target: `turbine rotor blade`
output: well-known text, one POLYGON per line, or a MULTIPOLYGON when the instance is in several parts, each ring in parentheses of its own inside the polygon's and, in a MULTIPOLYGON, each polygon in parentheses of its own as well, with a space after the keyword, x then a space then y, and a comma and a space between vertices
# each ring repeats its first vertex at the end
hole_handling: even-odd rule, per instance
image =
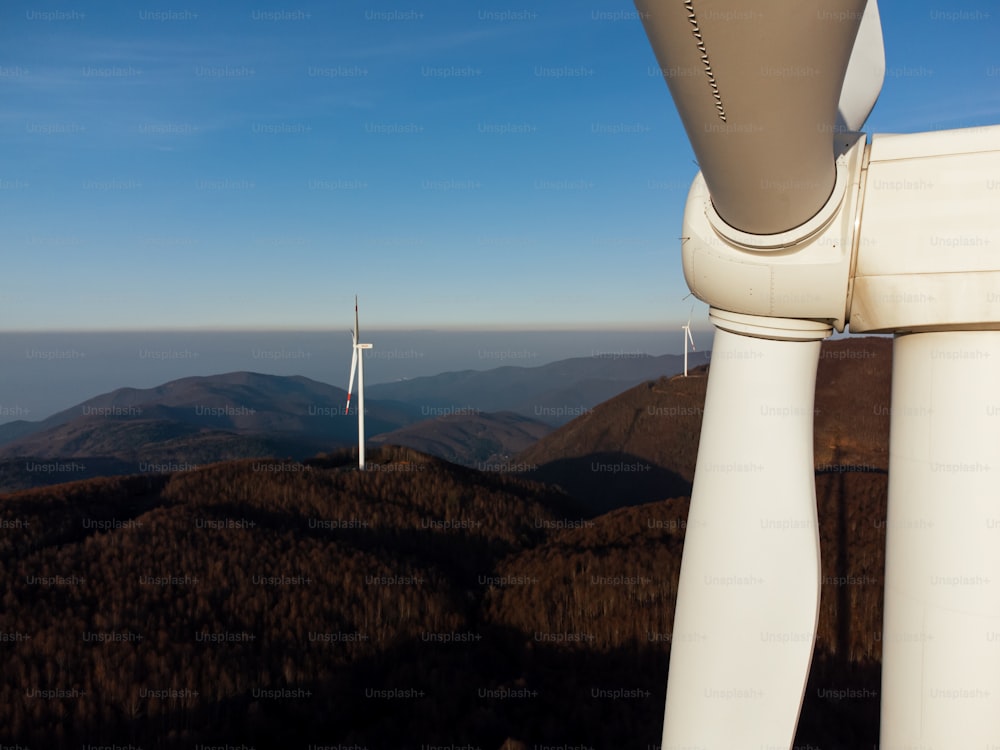
POLYGON ((705 179, 717 213, 735 229, 761 235, 781 233, 803 224, 820 210, 833 192, 836 178, 834 144, 839 100, 866 0, 813 0, 796 4, 780 0, 757 0, 750 9, 742 0, 634 0, 705 179))
MULTIPOLYGON (((804 340, 776 340, 740 335, 720 328, 716 331, 683 555, 674 618, 662 748, 694 747, 715 749, 791 747, 811 663, 818 613, 820 589, 820 562, 813 459, 813 410, 820 341, 831 329, 804 321, 787 321, 789 335, 802 335, 804 340)), ((720 326, 718 311, 712 311, 715 324, 720 326)))
POLYGON ((349 408, 351 396, 358 360, 358 350, 355 345, 353 352, 350 376, 347 391, 347 400, 345 408, 345 415, 349 414, 349 408))
POLYGON ((996 467, 1000 464, 1000 410, 995 406, 1000 372, 1000 330, 964 330, 896 334, 893 345, 884 603, 882 639, 881 748, 990 747, 1000 738, 1000 555, 996 467))
POLYGON ((854 47, 847 69, 838 107, 838 128, 847 131, 860 132, 880 93, 885 78, 885 51, 880 16, 876 0, 869 0, 863 13, 854 47))

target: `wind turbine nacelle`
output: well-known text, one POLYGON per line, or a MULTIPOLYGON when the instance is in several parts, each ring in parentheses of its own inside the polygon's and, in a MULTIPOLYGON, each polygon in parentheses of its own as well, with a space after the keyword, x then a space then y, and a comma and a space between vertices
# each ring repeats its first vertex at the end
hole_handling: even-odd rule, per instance
POLYGON ((874 136, 870 145, 850 316, 850 330, 857 332, 900 332, 951 329, 997 329, 1000 324, 1000 125, 912 134, 874 136))
POLYGON ((876 135, 867 147, 862 133, 844 136, 837 162, 837 184, 827 204, 807 223, 777 235, 752 235, 732 228, 717 214, 700 173, 693 182, 685 210, 682 251, 685 278, 695 296, 718 309, 741 314, 826 321, 841 331, 848 321, 853 332, 898 332, 955 329, 995 329, 1000 323, 1000 176, 1000 126, 898 135, 876 135))
MULTIPOLYGON (((743 232, 727 224, 716 211, 701 172, 697 175, 689 191, 683 223, 682 248, 683 269, 687 284, 696 297, 717 309, 748 315, 825 321, 842 331, 847 321, 849 306, 849 289, 865 149, 865 136, 859 133, 837 135, 836 182, 830 197, 820 211, 802 225, 778 234, 758 235, 743 232)), ((759 188, 786 191, 795 186, 761 184, 759 188)))

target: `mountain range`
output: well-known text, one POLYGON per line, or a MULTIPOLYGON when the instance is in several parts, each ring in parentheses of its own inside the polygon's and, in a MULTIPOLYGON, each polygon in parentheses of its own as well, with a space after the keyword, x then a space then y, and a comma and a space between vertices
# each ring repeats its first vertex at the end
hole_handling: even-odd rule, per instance
POLYGON ((369 441, 374 445, 395 445, 408 447, 459 464, 487 470, 506 470, 509 466, 513 455, 527 449, 554 429, 548 424, 511 412, 479 412, 474 414, 453 414, 422 421, 376 436, 369 441))
MULTIPOLYGON (((149 389, 122 388, 93 398, 36 423, 16 422, 0 426, 0 489, 35 486, 98 475, 139 473, 255 456, 287 456, 301 458, 357 441, 356 421, 343 415, 346 391, 302 377, 281 377, 245 372, 212 376, 183 378, 149 389)), ((420 419, 419 409, 403 404, 379 400, 366 406, 366 423, 373 433, 388 431, 420 419)))
MULTIPOLYGON (((556 430, 512 459, 522 476, 562 486, 569 494, 590 505, 595 512, 691 493, 707 382, 708 365, 690 370, 690 377, 663 377, 629 389, 556 430)), ((857 471, 888 471, 888 440, 892 352, 892 340, 881 336, 824 341, 817 375, 814 420, 814 462, 819 473, 832 466, 851 466, 857 471)))
MULTIPOLYGON (((357 421, 344 414, 346 391, 305 377, 236 372, 227 374, 181 378, 150 389, 121 388, 88 400, 35 423, 21 420, 0 425, 0 490, 25 488, 97 476, 133 473, 206 464, 215 461, 267 456, 299 459, 356 444, 357 421)), ((366 389, 366 433, 373 443, 405 445, 464 465, 501 464, 558 425, 593 408, 602 400, 650 377, 675 371, 680 357, 630 354, 569 359, 538 367, 503 367, 485 371, 465 371, 372 386, 366 389)))
MULTIPOLYGON (((374 385, 365 392, 369 396, 419 405, 425 413, 435 415, 509 411, 556 426, 565 424, 615 395, 642 382, 683 371, 683 357, 679 355, 651 355, 613 352, 563 360, 534 368, 507 366, 486 370, 467 370, 374 385)), ((696 361, 704 361, 711 352, 694 355, 696 361)))
MULTIPOLYGON (((93 479, 10 493, 0 501, 0 634, 8 642, 0 655, 0 741, 62 749, 91 743, 190 748, 193 744, 293 748, 337 745, 406 750, 432 746, 525 750, 541 745, 647 749, 659 743, 673 613, 706 380, 702 367, 689 377, 663 377, 632 388, 541 438, 498 470, 478 471, 401 447, 372 447, 367 472, 356 472, 349 448, 300 461, 251 458, 173 472, 93 479)), ((891 341, 872 337, 824 343, 817 381, 815 456, 823 569, 819 632, 795 745, 836 750, 877 744, 891 341)), ((518 417, 498 414, 516 429, 518 417)))

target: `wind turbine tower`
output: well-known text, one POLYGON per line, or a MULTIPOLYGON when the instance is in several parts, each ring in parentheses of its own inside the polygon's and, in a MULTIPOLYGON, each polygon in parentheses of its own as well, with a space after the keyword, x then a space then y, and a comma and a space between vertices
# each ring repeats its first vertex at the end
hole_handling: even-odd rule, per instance
POLYGON ((365 470, 364 390, 363 359, 363 350, 374 348, 371 343, 359 343, 359 333, 357 297, 355 297, 355 324, 352 332, 353 352, 350 377, 347 392, 347 400, 345 408, 345 415, 349 414, 351 392, 354 382, 355 370, 358 375, 358 400, 357 404, 358 418, 358 437, 359 445, 358 452, 359 470, 365 470))
POLYGON ((685 332, 684 339, 684 377, 688 377, 688 346, 690 346, 691 351, 696 351, 695 345, 693 339, 690 328, 691 317, 689 314, 689 321, 681 328, 685 332))

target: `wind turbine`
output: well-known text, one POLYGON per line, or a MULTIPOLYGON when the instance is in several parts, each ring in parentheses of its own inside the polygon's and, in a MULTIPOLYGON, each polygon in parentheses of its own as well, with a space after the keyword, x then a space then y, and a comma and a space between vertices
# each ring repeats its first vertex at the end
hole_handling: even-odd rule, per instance
POLYGON ((1000 410, 990 410, 1000 378, 1000 216, 988 176, 1000 173, 1000 126, 866 138, 860 131, 881 89, 886 65, 876 0, 756 0, 634 0, 701 169, 688 194, 682 237, 684 275, 693 295, 709 304, 715 337, 674 618, 662 748, 791 747, 813 654, 819 602, 820 568, 813 460, 813 415, 820 340, 837 331, 894 333, 881 706, 881 748, 1000 746, 1000 546, 996 538, 1000 486, 1000 410))
POLYGON ((687 323, 681 328, 685 332, 684 339, 684 377, 688 377, 688 347, 690 343, 691 352, 696 351, 690 328, 691 316, 693 313, 693 307, 687 323))
POLYGON ((352 333, 353 352, 350 377, 347 392, 347 399, 345 409, 346 416, 349 412, 351 393, 354 382, 355 370, 357 370, 358 378, 358 400, 357 404, 358 418, 358 439, 359 443, 358 454, 359 470, 365 470, 365 442, 364 419, 364 386, 363 363, 363 351, 374 347, 369 343, 359 343, 358 304, 355 296, 355 321, 352 333))

